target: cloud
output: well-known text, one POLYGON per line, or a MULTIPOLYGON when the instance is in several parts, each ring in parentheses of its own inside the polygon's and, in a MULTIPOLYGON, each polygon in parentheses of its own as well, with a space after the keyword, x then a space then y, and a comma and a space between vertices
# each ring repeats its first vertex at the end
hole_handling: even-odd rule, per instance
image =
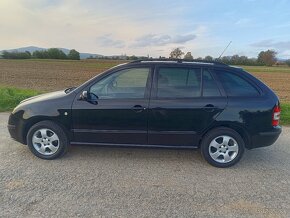
POLYGON ((100 46, 104 47, 108 47, 121 48, 125 47, 125 42, 121 40, 117 40, 113 39, 111 35, 110 34, 106 34, 106 35, 101 36, 97 38, 97 42, 100 46))
POLYGON ((275 41, 271 39, 266 39, 268 40, 262 40, 258 42, 251 44, 252 47, 261 48, 268 48, 275 49, 281 51, 285 51, 290 50, 290 41, 275 41))
POLYGON ((192 34, 187 34, 189 35, 177 35, 172 37, 172 43, 181 44, 185 43, 192 40, 196 38, 196 35, 192 34))
POLYGON ((192 34, 182 35, 177 35, 171 36, 166 34, 164 35, 150 34, 146 34, 141 37, 137 38, 132 45, 132 47, 136 47, 155 46, 161 46, 171 44, 183 44, 196 38, 196 35, 192 34))

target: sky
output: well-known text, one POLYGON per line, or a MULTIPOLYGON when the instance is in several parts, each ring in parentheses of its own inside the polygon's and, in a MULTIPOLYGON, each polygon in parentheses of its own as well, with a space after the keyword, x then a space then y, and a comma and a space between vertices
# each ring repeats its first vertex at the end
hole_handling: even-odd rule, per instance
POLYGON ((149 55, 155 57, 163 56, 168 57, 171 50, 178 47, 185 52, 191 52, 195 58, 210 55, 217 58, 230 41, 233 41, 225 54, 226 56, 235 54, 256 57, 260 51, 270 49, 277 50, 279 58, 290 58, 290 1, 285 0, 159 0, 56 0, 0 0, 0 50, 31 46, 35 46, 48 48, 52 47, 73 48, 81 52, 87 52, 105 55, 118 55, 122 54, 133 55, 149 55))

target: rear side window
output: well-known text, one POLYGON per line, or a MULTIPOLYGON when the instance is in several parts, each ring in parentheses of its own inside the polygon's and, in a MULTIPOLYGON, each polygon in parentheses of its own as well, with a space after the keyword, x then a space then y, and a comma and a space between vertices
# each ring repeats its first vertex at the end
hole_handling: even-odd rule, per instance
POLYGON ((216 82, 208 70, 204 70, 203 73, 203 96, 206 97, 216 97, 221 96, 221 94, 218 87, 216 82))
POLYGON ((173 68, 160 68, 157 75, 157 97, 162 98, 184 98, 199 97, 201 94, 201 69, 173 68))
POLYGON ((259 94, 258 90, 250 83, 246 80, 239 76, 229 72, 223 71, 219 71, 218 74, 221 82, 228 96, 258 96, 259 94))

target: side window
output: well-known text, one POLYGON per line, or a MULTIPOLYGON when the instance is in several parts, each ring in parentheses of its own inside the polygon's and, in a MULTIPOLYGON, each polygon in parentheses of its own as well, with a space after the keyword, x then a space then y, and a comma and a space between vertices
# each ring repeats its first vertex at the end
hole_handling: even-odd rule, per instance
POLYGON ((158 79, 157 86, 157 97, 162 98, 184 98, 199 97, 201 93, 201 69, 174 68, 160 68, 157 75, 158 79))
POLYGON ((110 99, 133 98, 144 98, 146 87, 148 77, 150 70, 149 68, 132 68, 130 69, 126 69, 112 74, 99 81, 90 87, 90 92, 96 95, 100 99, 110 99))
POLYGON ((258 90, 251 84, 247 81, 241 77, 232 73, 223 71, 220 71, 218 75, 219 75, 220 80, 228 96, 258 96, 259 94, 258 90))
POLYGON ((221 94, 218 87, 216 82, 208 70, 204 70, 203 73, 203 96, 206 97, 216 97, 221 96, 221 94))

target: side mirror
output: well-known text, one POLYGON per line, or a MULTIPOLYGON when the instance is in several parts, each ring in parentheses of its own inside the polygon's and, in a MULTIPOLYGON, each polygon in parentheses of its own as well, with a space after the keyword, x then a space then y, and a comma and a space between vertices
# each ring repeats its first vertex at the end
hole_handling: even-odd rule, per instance
POLYGON ((83 91, 80 96, 80 100, 88 100, 88 92, 87 91, 83 91))
POLYGON ((92 93, 90 93, 87 91, 83 91, 80 96, 79 100, 81 100, 89 102, 89 103, 97 105, 98 103, 98 96, 92 93))

